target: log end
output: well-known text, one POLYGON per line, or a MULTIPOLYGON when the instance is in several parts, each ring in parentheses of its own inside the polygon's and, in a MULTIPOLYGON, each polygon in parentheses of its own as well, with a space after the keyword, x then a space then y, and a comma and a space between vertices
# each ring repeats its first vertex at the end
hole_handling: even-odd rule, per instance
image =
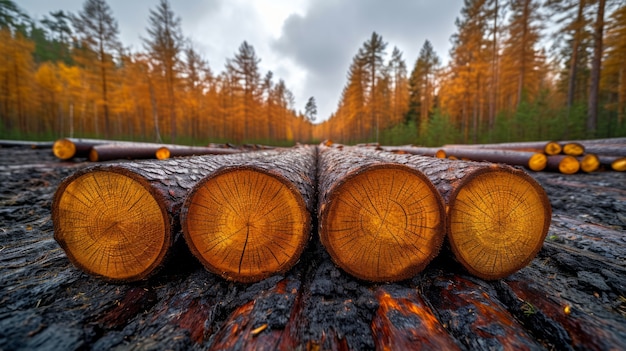
POLYGON ((557 155, 561 153, 562 151, 562 147, 558 142, 552 141, 547 143, 544 147, 544 150, 545 154, 550 155, 557 155))
POLYGON ((594 154, 587 154, 581 158, 579 162, 580 162, 580 169, 584 172, 588 173, 593 172, 599 169, 601 165, 599 158, 594 154))
POLYGON ((567 155, 574 156, 580 156, 584 154, 585 152, 585 148, 582 144, 578 143, 568 143, 563 146, 562 152, 567 155))
POLYGON ((558 165, 559 172, 563 173, 564 174, 573 174, 577 173, 580 169, 580 162, 575 157, 568 155, 569 156, 562 157, 558 165))
POLYGON ((62 160, 68 160, 74 157, 76 153, 76 148, 75 144, 71 141, 67 139, 59 139, 54 142, 52 149, 54 155, 58 158, 62 160))
POLYGON ((442 149, 436 150, 435 157, 441 159, 445 159, 447 156, 446 151, 442 149))
POLYGON ((522 171, 510 167, 494 166, 476 172, 462 181, 450 198, 448 221, 448 239, 452 251, 459 262, 473 275, 489 280, 503 278, 526 266, 536 255, 543 245, 551 220, 551 207, 544 189, 532 178, 522 171))
POLYGON ((241 166, 234 168, 223 168, 200 182, 194 187, 184 203, 181 213, 181 222, 185 239, 191 251, 208 270, 226 279, 246 283, 259 281, 277 273, 284 273, 296 263, 310 238, 311 219, 304 200, 295 186, 283 177, 266 170, 251 166, 241 166))
POLYGON ((99 155, 98 151, 94 148, 92 148, 89 152, 88 158, 91 162, 95 162, 99 161, 99 155))
POLYGON ((380 282, 397 281, 407 279, 422 271, 426 266, 439 252, 445 233, 445 212, 442 198, 429 180, 420 172, 402 165, 382 163, 358 168, 338 182, 329 192, 328 200, 320 205, 320 240, 336 264, 350 274, 360 279, 380 282))
POLYGON ((149 184, 139 176, 125 169, 112 167, 108 169, 91 169, 78 172, 64 181, 56 191, 52 207, 52 216, 54 228, 54 238, 64 250, 72 263, 87 273, 113 281, 134 281, 146 278, 161 264, 173 240, 171 234, 169 216, 157 193, 153 192, 149 184))
POLYGON ((166 147, 161 147, 156 150, 155 155, 158 160, 165 160, 170 158, 171 157, 171 153, 169 149, 166 147))
POLYGON ((619 171, 621 172, 626 171, 626 157, 622 157, 617 159, 611 163, 611 168, 615 171, 619 171))
POLYGON ((541 171, 545 169, 547 165, 548 159, 546 155, 542 153, 534 153, 529 159, 528 164, 528 168, 533 171, 541 171))

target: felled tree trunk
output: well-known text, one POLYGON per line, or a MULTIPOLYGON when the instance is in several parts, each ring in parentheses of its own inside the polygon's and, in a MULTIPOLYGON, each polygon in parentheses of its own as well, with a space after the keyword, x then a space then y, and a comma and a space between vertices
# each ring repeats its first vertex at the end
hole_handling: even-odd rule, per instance
POLYGON ((61 160, 68 160, 77 157, 88 158, 92 147, 96 145, 112 144, 114 143, 119 144, 128 143, 130 142, 108 140, 94 139, 66 138, 62 138, 55 141, 52 148, 54 155, 61 160))
POLYGON ((122 144, 104 144, 92 146, 89 152, 89 160, 92 162, 105 161, 121 159, 133 160, 148 159, 157 159, 156 153, 162 146, 161 144, 143 143, 124 143, 122 144))
POLYGON ((235 155, 238 162, 223 162, 230 158, 203 158, 204 162, 222 168, 206 177, 192 189, 181 210, 181 224, 186 241, 192 252, 208 270, 227 279, 242 282, 252 282, 261 280, 275 273, 284 273, 295 264, 309 239, 311 228, 311 214, 315 202, 314 193, 316 150, 312 145, 294 148, 235 155))
POLYGON ((368 155, 357 152, 358 148, 319 145, 318 180, 319 194, 318 215, 320 240, 336 264, 350 274, 358 278, 371 281, 395 281, 409 278, 421 271, 439 252, 445 233, 445 215, 441 197, 431 183, 422 173, 411 167, 389 160, 385 160, 374 154, 368 155))
POLYGON ((601 164, 603 166, 608 169, 611 169, 615 171, 619 171, 621 172, 626 171, 626 157, 615 156, 599 155, 598 157, 601 164))
POLYGON ((547 161, 546 155, 540 152, 535 152, 508 150, 486 149, 460 148, 444 148, 443 150, 447 156, 454 156, 458 159, 465 159, 475 161, 483 161, 506 164, 513 166, 522 166, 534 171, 541 171, 546 167, 547 161))
POLYGON ((447 206, 447 238, 454 256, 469 272, 483 279, 498 279, 509 275, 526 266, 536 255, 540 249, 547 234, 551 219, 551 206, 544 190, 534 179, 521 170, 503 165, 465 161, 456 161, 411 155, 400 155, 361 149, 363 153, 371 154, 376 153, 382 158, 395 163, 408 165, 420 171, 429 178, 441 194, 447 206))
POLYGON ((211 147, 194 146, 174 145, 166 145, 168 146, 163 146, 156 150, 156 158, 161 160, 176 157, 196 156, 203 155, 218 155, 238 153, 242 152, 244 150, 233 148, 211 147))
POLYGON ((548 155, 555 155, 561 153, 562 147, 558 142, 552 141, 532 141, 528 142, 515 142, 505 143, 483 144, 452 144, 444 145, 444 148, 468 148, 487 149, 510 150, 533 152, 543 152, 548 155))
POLYGON ((409 145, 403 146, 385 146, 381 147, 383 150, 396 153, 402 154, 402 153, 419 155, 435 157, 440 158, 446 158, 447 156, 445 152, 442 148, 420 147, 413 146, 409 145))
POLYGON ((443 327, 431 309, 424 301, 416 290, 391 286, 377 289, 376 296, 379 306, 371 323, 373 336, 377 349, 383 350, 461 350, 457 343, 443 327))

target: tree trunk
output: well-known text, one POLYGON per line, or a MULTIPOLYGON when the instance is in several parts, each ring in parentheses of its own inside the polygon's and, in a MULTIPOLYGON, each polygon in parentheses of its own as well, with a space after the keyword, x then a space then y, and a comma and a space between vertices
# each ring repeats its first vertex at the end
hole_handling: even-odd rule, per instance
POLYGON ((442 146, 445 148, 467 148, 488 149, 511 150, 534 152, 542 152, 548 155, 555 155, 561 153, 562 149, 561 145, 557 142, 553 141, 530 141, 528 142, 516 142, 504 143, 482 144, 449 144, 442 146))
POLYGON ((381 159, 407 165, 425 174, 440 192, 448 209, 447 214, 447 239, 454 256, 470 273, 484 279, 498 279, 509 275, 526 266, 535 256, 540 249, 547 234, 551 218, 551 210, 550 203, 543 188, 532 178, 524 172, 509 166, 465 161, 456 161, 413 155, 399 155, 362 149, 364 153, 372 154, 377 153, 381 159))
POLYGON ((358 152, 359 148, 320 145, 318 161, 318 190, 319 194, 318 215, 320 240, 336 264, 353 276, 370 281, 395 281, 410 278, 422 270, 439 252, 445 233, 445 214, 441 198, 431 183, 421 172, 391 160, 385 160, 377 155, 358 152))
POLYGON ((428 147, 419 147, 408 145, 403 146, 381 146, 382 150, 401 154, 403 153, 434 157, 441 158, 446 158, 447 156, 444 151, 440 148, 428 147))
POLYGON ((547 161, 545 154, 538 152, 533 152, 509 150, 486 149, 474 148, 456 148, 445 148, 441 149, 446 155, 455 157, 459 159, 475 161, 485 161, 495 163, 500 163, 515 166, 522 166, 534 171, 541 171, 546 167, 547 161))
POLYGON ((446 322, 447 327, 451 334, 459 340, 467 350, 486 350, 499 348, 514 350, 540 350, 544 349, 507 310, 506 306, 496 299, 497 293, 493 288, 483 282, 475 282, 460 275, 440 272, 437 276, 428 278, 428 283, 424 285, 424 296, 436 312, 438 319, 446 322))
POLYGON ((598 0, 598 5, 596 21, 594 27, 594 31, 593 35, 594 41, 594 46, 591 71, 591 84, 589 92, 587 125, 587 128, 591 135, 595 135, 597 130, 598 116, 598 100, 601 70, 603 47, 604 16, 605 4, 605 0, 598 0))
POLYGON ((309 146, 235 155, 230 158, 202 158, 205 164, 217 169, 192 188, 181 210, 181 223, 185 239, 191 251, 208 270, 227 279, 242 282, 252 282, 261 280, 273 274, 286 272, 295 264, 309 240, 311 229, 311 213, 314 207, 314 192, 316 148, 309 146))
POLYGON ((626 171, 626 157, 615 156, 605 155, 598 155, 599 160, 602 166, 606 168, 621 172, 626 171))
POLYGON ((415 289, 409 289, 395 286, 377 288, 376 295, 379 306, 371 323, 373 336, 377 350, 461 350, 457 343, 440 323, 429 306, 415 289))
POLYGON ((224 147, 215 147, 211 146, 207 147, 195 146, 173 145, 167 145, 159 148, 156 152, 156 158, 161 160, 176 157, 196 156, 203 155, 213 155, 230 154, 243 152, 244 150, 234 148, 224 147))

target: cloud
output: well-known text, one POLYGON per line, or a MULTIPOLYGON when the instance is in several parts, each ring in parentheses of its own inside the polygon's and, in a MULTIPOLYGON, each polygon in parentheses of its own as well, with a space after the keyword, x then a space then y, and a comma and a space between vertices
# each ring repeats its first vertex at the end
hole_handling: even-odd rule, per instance
POLYGON ((415 1, 393 0, 382 1, 366 0, 319 0, 312 2, 304 15, 292 15, 284 22, 282 35, 272 43, 272 48, 291 60, 307 72, 303 90, 304 96, 298 98, 303 101, 314 95, 318 104, 319 117, 325 119, 335 110, 342 90, 346 82, 346 75, 353 56, 375 30, 388 44, 389 53, 395 45, 402 51, 409 70, 411 70, 421 47, 426 39, 430 40, 439 56, 443 58, 447 57, 450 46, 449 37, 455 31, 454 20, 462 4, 462 0, 448 1, 415 1))

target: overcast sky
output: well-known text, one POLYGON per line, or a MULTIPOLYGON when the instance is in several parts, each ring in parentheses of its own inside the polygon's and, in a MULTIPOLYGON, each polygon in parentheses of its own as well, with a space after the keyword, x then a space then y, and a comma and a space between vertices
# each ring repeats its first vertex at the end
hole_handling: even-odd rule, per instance
MULTIPOLYGON (((336 109, 352 58, 374 30, 387 42, 388 58, 395 45, 401 50, 410 73, 425 39, 430 40, 441 59, 447 63, 451 36, 456 30, 454 22, 462 7, 463 0, 212 0, 169 0, 174 12, 181 20, 183 34, 203 56, 215 73, 223 72, 227 57, 232 59, 244 40, 253 45, 260 62, 261 75, 270 70, 274 72, 275 81, 282 77, 296 98, 296 109, 301 111, 310 96, 314 96, 318 106, 318 120, 328 118, 336 109)), ((119 24, 121 42, 135 52, 143 49, 140 37, 145 37, 150 9, 155 9, 160 0, 106 0, 119 24)), ((82 8, 84 0, 19 0, 14 1, 33 18, 38 20, 52 11, 62 10, 77 14, 82 8)))

